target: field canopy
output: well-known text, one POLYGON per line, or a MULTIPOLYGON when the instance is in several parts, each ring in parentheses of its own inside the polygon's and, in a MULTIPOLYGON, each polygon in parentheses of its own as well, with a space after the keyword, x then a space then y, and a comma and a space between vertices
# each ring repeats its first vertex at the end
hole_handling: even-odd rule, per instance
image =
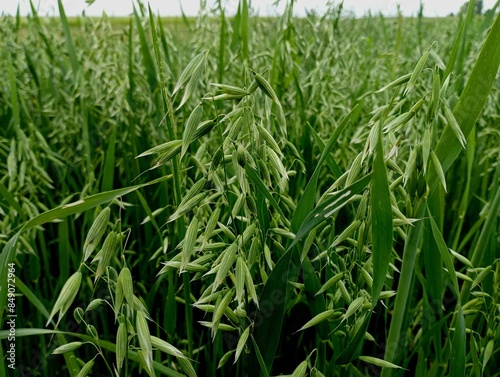
POLYGON ((106 375, 229 376, 263 375, 322 376, 408 375, 498 376, 500 354, 500 226, 500 151, 499 108, 500 20, 495 9, 475 16, 473 0, 460 16, 439 19, 372 16, 354 20, 333 3, 327 14, 293 18, 293 1, 279 18, 255 18, 246 0, 240 0, 237 15, 228 18, 223 8, 206 9, 195 18, 162 19, 140 4, 130 18, 67 18, 59 1, 60 18, 8 17, 0 18, 0 210, 0 318, 5 323, 16 314, 15 353, 7 324, 0 332, 0 355, 9 362, 0 366, 0 376, 15 364, 19 375, 64 376, 106 375))

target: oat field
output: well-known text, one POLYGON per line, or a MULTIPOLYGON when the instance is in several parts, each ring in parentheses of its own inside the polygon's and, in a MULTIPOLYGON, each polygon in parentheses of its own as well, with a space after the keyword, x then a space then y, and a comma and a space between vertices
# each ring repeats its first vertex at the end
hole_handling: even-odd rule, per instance
POLYGON ((439 19, 372 16, 356 19, 334 4, 327 13, 294 18, 292 0, 281 17, 258 18, 245 0, 240 0, 237 15, 227 16, 222 6, 202 9, 197 18, 164 19, 139 3, 130 18, 67 18, 59 1, 59 18, 27 17, 0 17, 0 291, 0 376, 327 376, 500 376, 500 18, 494 9, 476 16, 472 0, 466 14, 439 19))

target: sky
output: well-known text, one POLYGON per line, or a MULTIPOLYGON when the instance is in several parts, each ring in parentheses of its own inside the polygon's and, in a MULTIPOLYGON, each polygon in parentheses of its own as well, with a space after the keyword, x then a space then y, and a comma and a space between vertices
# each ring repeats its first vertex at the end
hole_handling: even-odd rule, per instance
MULTIPOLYGON (((416 0, 344 0, 344 9, 353 12, 357 17, 365 15, 370 11, 377 14, 381 11, 384 15, 391 16, 396 14, 397 4, 399 4, 404 16, 413 16, 417 14, 420 2, 416 0)), ((67 16, 80 16, 84 10, 87 16, 100 16, 104 10, 110 16, 128 16, 132 11, 132 5, 135 0, 95 0, 93 4, 89 6, 85 0, 62 0, 67 16)), ((198 14, 200 0, 149 0, 152 10, 163 16, 181 16, 181 3, 185 14, 192 16, 198 14)), ((442 17, 457 12, 466 0, 424 0, 424 15, 430 17, 442 17)), ((276 0, 249 0, 252 7, 259 15, 276 15, 281 13, 285 5, 285 0, 278 1, 279 5, 275 6, 276 0)), ((306 9, 313 9, 320 13, 327 8, 327 3, 339 4, 340 0, 327 1, 313 0, 296 0, 294 10, 299 17, 306 14, 306 9)), ((29 0, 0 0, 0 14, 15 14, 19 4, 22 15, 29 14, 29 0)), ((41 15, 57 15, 57 0, 32 0, 41 15)), ((226 7, 228 13, 234 13, 237 8, 238 0, 222 0, 226 7)), ((483 10, 487 10, 493 6, 496 0, 483 0, 483 10)), ((208 4, 213 4, 215 0, 207 0, 208 4)), ((148 0, 143 0, 143 4, 147 4, 148 0)))

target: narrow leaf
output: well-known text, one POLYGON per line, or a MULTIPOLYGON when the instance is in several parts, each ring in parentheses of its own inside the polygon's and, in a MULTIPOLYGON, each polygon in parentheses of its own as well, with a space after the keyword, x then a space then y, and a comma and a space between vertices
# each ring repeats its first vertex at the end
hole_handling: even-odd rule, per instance
POLYGON ((464 377, 466 368, 465 369, 466 361, 466 331, 464 315, 462 309, 459 304, 458 311, 458 315, 456 320, 455 329, 452 342, 452 347, 450 365, 450 376, 459 377, 464 377))
POLYGON ((391 257, 393 237, 392 230, 392 212, 388 179, 384 159, 381 134, 379 129, 379 134, 373 166, 371 194, 371 211, 372 215, 371 220, 372 228, 373 250, 372 249, 373 263, 372 306, 375 307, 384 284, 391 257))

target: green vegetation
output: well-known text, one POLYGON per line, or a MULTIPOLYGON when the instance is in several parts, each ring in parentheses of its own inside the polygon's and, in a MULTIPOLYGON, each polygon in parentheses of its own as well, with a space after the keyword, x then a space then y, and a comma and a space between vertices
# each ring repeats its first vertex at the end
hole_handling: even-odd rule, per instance
POLYGON ((71 26, 60 5, 60 19, 5 17, 0 20, 0 230, 0 317, 2 321, 0 375, 60 376, 111 375, 120 376, 268 376, 284 374, 295 376, 498 376, 500 367, 500 146, 499 111, 500 17, 493 11, 478 17, 472 0, 464 17, 441 19, 368 17, 360 20, 340 17, 341 11, 335 6, 325 15, 293 18, 293 1, 279 19, 254 18, 246 0, 241 0, 236 17, 228 18, 222 8, 205 12, 195 19, 163 20, 141 7, 125 24, 108 19, 81 18, 71 26), (11 370, 12 345, 7 321, 16 313, 15 371, 11 370))

